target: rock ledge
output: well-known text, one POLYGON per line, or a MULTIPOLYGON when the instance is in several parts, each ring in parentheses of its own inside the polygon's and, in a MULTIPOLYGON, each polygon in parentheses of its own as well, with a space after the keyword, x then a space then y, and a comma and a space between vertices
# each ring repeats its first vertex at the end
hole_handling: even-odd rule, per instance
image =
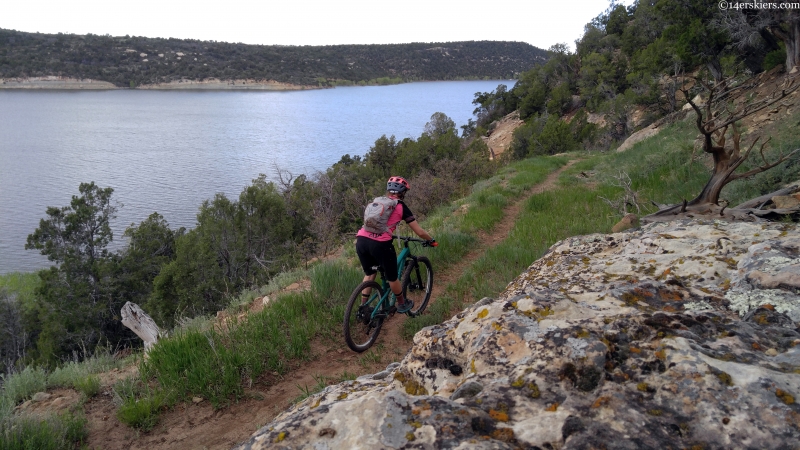
POLYGON ((442 324, 426 328, 415 336, 413 347, 400 364, 393 364, 381 373, 332 386, 287 410, 238 448, 245 449, 287 448, 423 448, 427 449, 584 448, 632 449, 653 448, 797 448, 800 441, 800 261, 800 231, 796 224, 756 224, 717 222, 679 221, 646 226, 623 233, 574 237, 557 243, 495 299, 484 299, 442 324))

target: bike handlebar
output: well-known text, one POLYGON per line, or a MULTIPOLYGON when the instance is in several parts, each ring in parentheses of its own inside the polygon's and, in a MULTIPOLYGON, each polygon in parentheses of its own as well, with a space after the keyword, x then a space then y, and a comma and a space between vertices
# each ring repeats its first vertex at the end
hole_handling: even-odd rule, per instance
POLYGON ((435 247, 439 245, 434 239, 426 240, 418 238, 414 238, 409 236, 402 236, 392 235, 392 239, 402 240, 407 242, 406 243, 410 242, 414 242, 421 243, 426 247, 435 247))

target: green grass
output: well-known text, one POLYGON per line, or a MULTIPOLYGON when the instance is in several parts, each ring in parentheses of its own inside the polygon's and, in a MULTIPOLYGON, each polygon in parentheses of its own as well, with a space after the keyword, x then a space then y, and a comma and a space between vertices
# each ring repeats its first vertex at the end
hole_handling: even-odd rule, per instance
POLYGON ((142 363, 141 372, 144 380, 158 380, 158 388, 129 396, 123 407, 132 418, 125 417, 126 422, 138 427, 151 427, 160 407, 195 396, 207 399, 217 408, 243 397, 243 385, 251 383, 266 371, 282 374, 299 361, 307 360, 311 353, 310 342, 316 335, 338 340, 346 300, 363 276, 358 269, 342 262, 321 263, 309 270, 311 290, 280 295, 260 312, 246 315, 238 322, 234 317, 225 324, 203 330, 193 329, 178 330, 168 339, 163 339, 149 352, 147 360, 142 363), (154 404, 138 404, 152 396, 162 396, 162 400, 154 404))
POLYGON ((83 391, 79 386, 86 386, 87 379, 92 378, 93 374, 105 372, 115 368, 122 368, 129 364, 133 363, 135 356, 125 360, 117 360, 108 352, 98 352, 92 357, 80 362, 69 362, 53 370, 47 377, 47 387, 61 387, 74 388, 79 391, 83 391))
POLYGON ((76 380, 73 385, 77 391, 82 393, 86 398, 90 398, 96 396, 100 391, 101 385, 98 377, 94 375, 90 375, 83 378, 76 380))
POLYGON ((46 417, 42 419, 25 417, 0 420, 0 449, 7 450, 60 450, 79 447, 84 443, 88 435, 85 427, 87 418, 77 414, 67 413, 62 415, 46 417))
POLYGON ((121 422, 144 431, 152 429, 158 423, 158 412, 169 403, 169 393, 162 389, 154 389, 136 377, 122 380, 116 383, 113 388, 115 403, 118 407, 116 416, 121 422))
MULTIPOLYGON (((731 205, 737 205, 745 201, 773 191, 789 183, 800 180, 800 154, 797 154, 788 161, 770 170, 753 176, 751 180, 738 180, 726 186, 723 190, 721 196, 729 200, 731 205)), ((765 149, 765 155, 768 161, 774 161, 781 155, 789 154, 793 150, 800 148, 800 135, 797 131, 800 120, 800 110, 793 108, 795 110, 791 116, 767 127, 762 130, 762 136, 771 138, 770 142, 765 149)), ((739 170, 740 171, 756 167, 763 162, 756 148, 748 159, 739 170)), ((751 139, 746 137, 742 140, 749 143, 751 139)))
POLYGON ((302 393, 291 402, 293 403, 297 403, 321 391, 328 386, 328 378, 320 375, 314 375, 315 384, 312 386, 305 385, 301 386, 300 385, 296 385, 301 392, 302 393))
POLYGON ((133 358, 126 360, 115 360, 109 353, 99 352, 94 356, 81 362, 70 362, 50 373, 45 368, 29 366, 20 372, 3 376, 2 389, 0 393, 0 449, 55 449, 74 448, 83 443, 87 435, 85 428, 86 420, 82 414, 71 413, 38 417, 14 416, 13 411, 16 405, 31 398, 34 394, 55 387, 73 388, 83 394, 84 400, 97 395, 101 387, 99 378, 94 374, 125 366, 131 363, 133 358))
POLYGON ((296 385, 301 394, 296 397, 292 400, 292 403, 297 403, 321 391, 330 385, 339 383, 345 381, 357 379, 357 375, 344 370, 341 374, 332 377, 328 377, 317 374, 312 376, 315 382, 315 384, 311 386, 305 385, 296 385))
POLYGON ((3 380, 3 390, 0 399, 0 419, 6 417, 9 411, 13 410, 14 406, 24 400, 28 399, 34 394, 38 392, 45 391, 47 387, 47 372, 44 368, 39 368, 28 366, 21 372, 9 375, 2 376, 3 380))

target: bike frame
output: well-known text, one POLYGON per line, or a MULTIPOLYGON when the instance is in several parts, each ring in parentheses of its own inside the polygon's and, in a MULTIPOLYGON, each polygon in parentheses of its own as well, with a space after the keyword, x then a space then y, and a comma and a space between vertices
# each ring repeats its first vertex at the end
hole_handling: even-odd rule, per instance
MULTIPOLYGON (((391 296, 393 294, 385 277, 384 269, 380 266, 378 270, 381 275, 381 285, 384 292, 382 296, 377 301, 371 314, 371 319, 374 319, 377 315, 386 313, 390 308, 394 306, 396 299, 392 299, 391 296)), ((398 236, 392 238, 404 241, 403 247, 397 258, 398 274, 398 281, 403 275, 407 259, 416 259, 411 253, 409 247, 409 242, 415 241, 423 241, 414 238, 398 236)), ((376 301, 376 294, 372 292, 366 304, 369 305, 376 301)), ((410 315, 410 310, 403 314, 410 315)))

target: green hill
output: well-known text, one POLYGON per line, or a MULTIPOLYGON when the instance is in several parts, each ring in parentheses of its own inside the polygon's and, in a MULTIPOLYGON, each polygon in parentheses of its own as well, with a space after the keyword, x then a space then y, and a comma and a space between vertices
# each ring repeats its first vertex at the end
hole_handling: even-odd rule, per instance
POLYGON ((512 78, 547 59, 546 51, 521 42, 470 41, 466 42, 393 44, 389 45, 283 46, 254 45, 209 41, 151 38, 142 37, 28 33, 0 28, 0 78, 33 77, 51 75, 107 81, 119 86, 128 86, 168 82, 183 79, 197 80, 215 78, 223 80, 240 79, 272 80, 303 85, 330 85, 376 81, 382 78, 398 81, 481 79, 505 79, 512 78))

